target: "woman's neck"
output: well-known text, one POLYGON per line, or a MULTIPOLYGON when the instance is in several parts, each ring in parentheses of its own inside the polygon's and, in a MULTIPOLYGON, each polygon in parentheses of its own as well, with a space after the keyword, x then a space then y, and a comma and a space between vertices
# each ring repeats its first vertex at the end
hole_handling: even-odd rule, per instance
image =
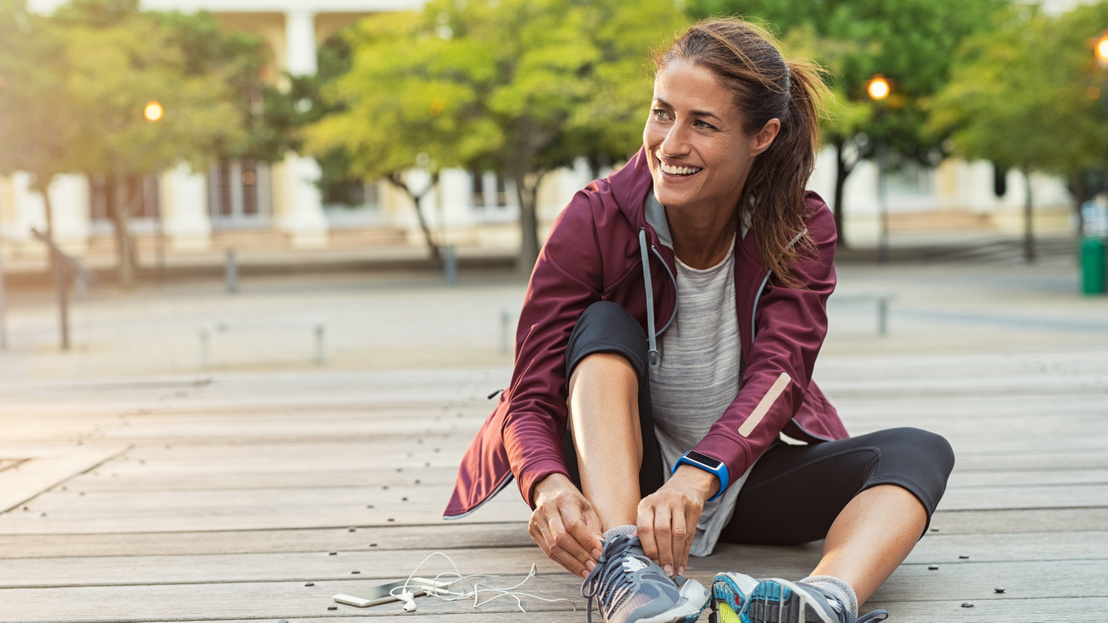
POLYGON ((687 266, 697 269, 705 269, 715 266, 725 259, 731 248, 738 226, 737 212, 703 214, 693 214, 683 211, 679 214, 674 214, 667 208, 667 219, 673 242, 675 255, 687 266))

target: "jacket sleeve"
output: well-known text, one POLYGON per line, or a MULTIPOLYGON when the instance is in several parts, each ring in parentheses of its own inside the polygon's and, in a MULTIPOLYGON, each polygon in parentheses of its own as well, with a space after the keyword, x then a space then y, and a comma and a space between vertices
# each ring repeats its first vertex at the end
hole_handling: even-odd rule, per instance
POLYGON ((502 433, 510 465, 525 501, 533 507, 532 492, 535 485, 550 473, 567 473, 562 447, 567 425, 567 387, 565 356, 569 336, 584 310, 602 297, 602 271, 597 232, 589 195, 580 191, 558 217, 540 254, 530 280, 517 328, 515 362, 511 384, 505 395, 510 402, 502 433))
MULTIPOLYGON (((794 417, 805 401, 816 359, 827 331, 826 301, 834 289, 836 281, 833 260, 837 237, 830 209, 822 203, 807 220, 809 244, 804 245, 793 265, 796 287, 785 287, 771 277, 762 293, 754 313, 755 335, 742 369, 741 387, 736 398, 697 447, 697 451, 724 461, 733 482, 749 468, 794 417)), ((750 316, 740 312, 741 331, 749 331, 750 316)), ((838 418, 832 411, 827 417, 838 418)))

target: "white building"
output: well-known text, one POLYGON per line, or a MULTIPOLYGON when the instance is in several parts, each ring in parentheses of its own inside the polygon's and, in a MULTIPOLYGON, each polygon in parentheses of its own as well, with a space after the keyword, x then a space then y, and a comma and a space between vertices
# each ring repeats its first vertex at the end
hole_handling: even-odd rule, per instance
MULTIPOLYGON (((272 166, 254 162, 223 162, 199 173, 182 166, 151 178, 133 181, 144 198, 133 227, 138 237, 141 264, 149 266, 155 254, 208 254, 230 248, 288 249, 352 247, 388 243, 422 244, 413 211, 406 197, 382 182, 368 181, 360 189, 361 206, 325 206, 314 183, 320 169, 313 159, 292 155, 272 166)), ((267 42, 276 69, 302 75, 316 72, 316 47, 344 25, 371 13, 418 8, 422 0, 143 0, 144 10, 210 11, 225 25, 255 33, 267 42)), ((963 221, 1008 232, 1020 231, 1024 184, 1013 172, 1003 199, 993 194, 993 170, 990 164, 946 162, 936 170, 921 169, 887 175, 884 206, 893 224, 912 220, 905 215, 942 212, 948 222, 963 221)), ((432 228, 441 241, 471 248, 513 250, 519 241, 514 190, 495 175, 458 171, 444 173, 429 205, 432 228)), ((101 182, 80 176, 62 176, 49 189, 55 212, 55 236, 66 249, 95 263, 112 261, 114 244, 101 182)), ((28 189, 28 175, 0 178, 0 230, 4 235, 3 258, 6 268, 41 266, 45 250, 31 238, 30 229, 45 227, 43 199, 28 189)), ((846 183, 846 236, 853 246, 873 246, 878 238, 881 208, 876 167, 869 162, 859 165, 846 183)), ((577 189, 590 181, 587 167, 581 166, 548 177, 539 196, 540 220, 547 225, 577 189)), ((1068 195, 1058 180, 1035 178, 1034 192, 1041 230, 1068 228, 1068 195)), ((830 200, 834 185, 834 154, 824 152, 809 186, 830 200)), ((47 14, 62 2, 58 0, 32 0, 31 8, 47 14)), ((1060 10, 1065 2, 1055 0, 1049 9, 1060 10)))

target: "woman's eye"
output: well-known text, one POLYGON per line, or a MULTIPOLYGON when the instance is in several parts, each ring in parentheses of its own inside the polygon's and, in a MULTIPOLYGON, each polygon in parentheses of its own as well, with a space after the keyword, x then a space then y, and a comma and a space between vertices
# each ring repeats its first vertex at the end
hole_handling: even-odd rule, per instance
POLYGON ((712 125, 702 120, 698 120, 693 123, 698 127, 701 127, 707 129, 716 129, 712 125))
POLYGON ((652 109, 652 116, 659 120, 664 120, 669 118, 668 111, 662 109, 652 109))

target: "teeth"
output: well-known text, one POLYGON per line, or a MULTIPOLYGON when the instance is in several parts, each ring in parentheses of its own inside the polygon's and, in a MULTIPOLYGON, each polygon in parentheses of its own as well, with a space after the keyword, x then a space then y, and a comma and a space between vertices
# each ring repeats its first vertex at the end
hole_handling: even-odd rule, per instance
POLYGON ((701 168, 693 167, 680 167, 668 165, 666 163, 659 161, 662 171, 668 174, 681 175, 689 175, 697 172, 701 170, 701 168))

